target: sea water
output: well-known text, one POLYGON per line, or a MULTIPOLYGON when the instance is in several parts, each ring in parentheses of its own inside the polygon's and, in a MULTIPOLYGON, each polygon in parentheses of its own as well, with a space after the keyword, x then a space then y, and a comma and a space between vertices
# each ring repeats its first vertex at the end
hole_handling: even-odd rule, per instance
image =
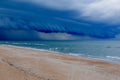
POLYGON ((92 58, 96 59, 109 61, 118 62, 120 63, 120 41, 110 40, 101 40, 87 41, 89 40, 81 41, 61 41, 50 40, 46 41, 0 41, 0 44, 5 44, 19 46, 32 48, 36 48, 37 49, 57 52, 61 54, 66 54, 75 56, 79 56, 83 57, 92 58))

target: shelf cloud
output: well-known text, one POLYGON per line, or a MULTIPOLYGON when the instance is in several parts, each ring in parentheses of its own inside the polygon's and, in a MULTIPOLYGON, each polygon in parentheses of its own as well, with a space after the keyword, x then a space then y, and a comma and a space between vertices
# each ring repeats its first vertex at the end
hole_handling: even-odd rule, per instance
POLYGON ((115 23, 120 21, 118 17, 120 17, 120 1, 118 0, 108 0, 110 1, 104 0, 88 0, 90 1, 86 0, 21 0, 19 1, 27 2, 38 5, 54 9, 61 10, 75 10, 78 15, 75 15, 79 17, 78 18, 81 16, 87 19, 97 21, 112 21, 112 23, 115 23))
POLYGON ((119 39, 120 29, 119 24, 120 26, 120 19, 119 21, 120 13, 120 4, 119 6, 120 1, 118 0, 108 0, 110 1, 102 0, 54 0, 2 0, 0 4, 0 36, 1 36, 0 40, 8 39, 25 40, 30 40, 49 39, 96 39, 112 39, 114 38, 119 39), (17 37, 18 35, 22 37, 17 37), (24 34, 24 37, 21 36, 24 34), (33 37, 29 36, 32 35, 33 37))

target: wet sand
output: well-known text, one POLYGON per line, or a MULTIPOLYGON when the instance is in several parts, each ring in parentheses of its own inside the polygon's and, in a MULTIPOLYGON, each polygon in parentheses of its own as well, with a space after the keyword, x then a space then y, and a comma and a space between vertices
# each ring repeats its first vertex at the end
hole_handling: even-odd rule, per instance
POLYGON ((87 59, 68 55, 58 54, 42 51, 35 50, 23 48, 13 46, 1 45, 0 46, 0 80, 120 80, 120 64, 117 64, 105 62, 94 60, 87 59))

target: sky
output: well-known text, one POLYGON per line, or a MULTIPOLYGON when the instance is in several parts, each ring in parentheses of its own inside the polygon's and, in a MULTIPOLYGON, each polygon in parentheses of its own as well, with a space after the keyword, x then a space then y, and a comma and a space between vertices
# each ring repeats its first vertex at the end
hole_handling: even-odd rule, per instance
POLYGON ((0 3, 0 40, 72 40, 91 39, 120 39, 120 1, 118 0, 108 0, 110 1, 104 0, 1 0, 0 3))

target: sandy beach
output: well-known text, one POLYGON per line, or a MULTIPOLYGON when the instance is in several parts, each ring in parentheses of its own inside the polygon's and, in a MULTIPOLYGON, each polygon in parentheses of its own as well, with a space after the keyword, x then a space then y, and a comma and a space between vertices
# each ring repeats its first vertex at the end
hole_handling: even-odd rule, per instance
POLYGON ((59 54, 51 53, 43 51, 35 50, 24 48, 12 46, 2 45, 0 45, 0 80, 120 80, 120 64, 117 64, 105 62, 94 60, 86 59, 78 57, 76 57, 68 55, 59 54))

